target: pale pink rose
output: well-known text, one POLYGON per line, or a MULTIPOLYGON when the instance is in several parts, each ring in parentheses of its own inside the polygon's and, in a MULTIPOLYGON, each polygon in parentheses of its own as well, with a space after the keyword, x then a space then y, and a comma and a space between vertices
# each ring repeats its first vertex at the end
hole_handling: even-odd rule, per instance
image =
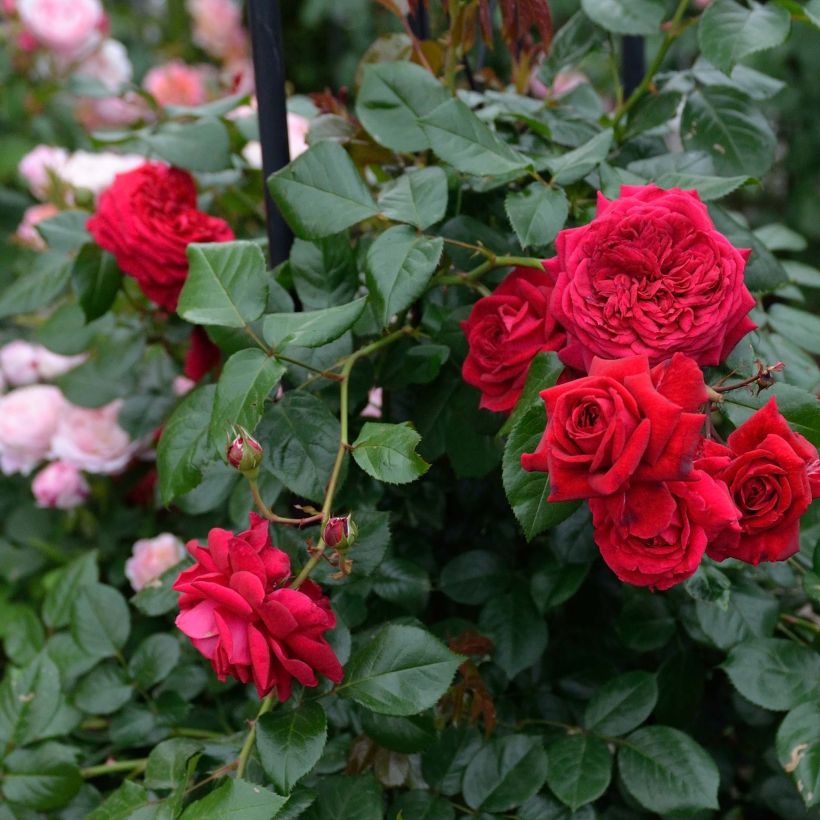
POLYGON ((545 85, 538 76, 539 67, 534 68, 530 77, 530 94, 539 99, 550 97, 559 97, 568 93, 584 83, 589 83, 589 78, 582 72, 574 70, 567 70, 558 72, 553 79, 553 84, 549 86, 545 85))
POLYGON ((64 183, 72 188, 88 190, 97 197, 114 182, 115 176, 130 171, 144 164, 146 160, 144 156, 133 154, 118 154, 111 152, 94 153, 85 151, 76 151, 68 159, 61 171, 61 177, 64 183))
POLYGON ((100 0, 19 0, 18 7, 20 18, 26 30, 44 46, 58 53, 76 55, 89 49, 99 37, 99 29, 103 26, 105 19, 100 0))
POLYGON ((117 91, 125 84, 129 83, 132 78, 133 70, 126 48, 120 41, 107 37, 93 53, 83 60, 81 64, 76 68, 75 75, 95 79, 112 91, 117 91))
POLYGON ((45 467, 37 474, 32 483, 32 491, 38 506, 44 508, 71 509, 80 505, 88 498, 90 490, 89 485, 79 470, 72 465, 59 461, 55 461, 45 467))
POLYGON ((241 152, 242 156, 245 160, 250 168, 257 169, 262 169, 262 150, 260 141, 252 140, 245 145, 241 152))
POLYGON ((359 415, 364 418, 374 418, 378 419, 382 418, 383 394, 382 388, 374 387, 369 390, 368 397, 368 404, 359 415))
POLYGON ((7 382, 14 386, 21 386, 33 384, 39 380, 38 363, 38 346, 21 339, 16 339, 0 347, 0 367, 7 382))
POLYGON ((53 203, 42 203, 28 207, 24 213, 23 219, 17 229, 15 236, 21 243, 37 251, 46 249, 46 244, 42 237, 35 229, 37 224, 58 214, 60 210, 53 203))
POLYGON ((136 92, 128 91, 124 95, 99 98, 80 98, 77 102, 75 113, 78 120, 86 130, 91 131, 109 127, 119 127, 131 125, 141 119, 151 119, 151 112, 146 100, 139 96, 136 92))
POLYGON ((207 98, 206 78, 207 74, 203 66, 190 66, 180 60, 174 60, 165 64, 153 67, 145 76, 142 83, 145 90, 149 92, 160 105, 196 106, 205 102, 207 98))
POLYGON ((45 385, 32 385, 13 390, 0 399, 0 470, 7 475, 18 473, 29 474, 34 467, 46 457, 65 406, 65 401, 61 393, 56 387, 45 385))
POLYGON ((39 145, 23 156, 18 165, 18 171, 27 184, 33 195, 38 198, 45 198, 53 184, 53 177, 60 178, 64 165, 68 161, 69 153, 62 148, 44 145, 39 145))
POLYGON ((248 57, 242 57, 226 63, 220 75, 221 82, 227 88, 231 94, 251 95, 255 93, 255 78, 252 60, 248 57))
POLYGON ((175 396, 181 396, 185 395, 193 389, 196 385, 195 381, 183 375, 179 375, 174 378, 172 386, 172 389, 175 396))
POLYGON ((155 537, 148 539, 141 539, 135 542, 132 549, 132 557, 125 562, 125 574, 135 591, 138 591, 158 578, 167 570, 179 563, 186 555, 184 544, 180 539, 169 533, 162 533, 155 537))
POLYGON ((290 158, 293 160, 308 149, 307 138, 308 132, 310 128, 310 120, 303 116, 292 112, 287 112, 287 123, 289 147, 290 158))
POLYGON ((239 3, 228 0, 188 0, 186 5, 193 22, 193 42, 212 56, 225 61, 246 55, 248 49, 247 36, 241 24, 242 11, 239 3))
POLYGON ((47 381, 54 379, 72 370, 87 360, 87 354, 81 354, 68 356, 56 353, 42 346, 37 346, 37 369, 40 379, 47 381))
POLYGON ((68 404, 61 417, 51 444, 50 457, 65 461, 86 472, 94 474, 113 474, 122 471, 132 459, 142 444, 138 441, 132 441, 127 433, 119 426, 117 419, 122 402, 118 400, 99 408, 83 408, 68 404))

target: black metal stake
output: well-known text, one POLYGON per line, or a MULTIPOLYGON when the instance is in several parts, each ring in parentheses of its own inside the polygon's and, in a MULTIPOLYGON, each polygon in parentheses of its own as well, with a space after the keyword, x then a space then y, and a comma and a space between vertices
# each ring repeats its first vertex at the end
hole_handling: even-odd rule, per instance
POLYGON ((646 69, 644 46, 644 38, 640 36, 626 35, 622 39, 622 66, 621 70, 624 95, 627 99, 643 79, 646 69))
POLYGON ((251 36, 264 180, 264 195, 267 219, 267 230, 269 242, 269 260, 272 267, 288 258, 293 238, 290 230, 271 198, 267 184, 268 177, 289 162, 289 154, 281 14, 278 0, 248 0, 248 23, 251 36))

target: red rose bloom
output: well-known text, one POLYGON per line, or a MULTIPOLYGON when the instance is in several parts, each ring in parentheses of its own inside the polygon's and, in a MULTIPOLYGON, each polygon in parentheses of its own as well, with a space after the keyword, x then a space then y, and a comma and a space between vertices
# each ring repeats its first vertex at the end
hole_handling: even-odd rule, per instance
POLYGON ((169 311, 175 310, 179 295, 188 274, 187 245, 193 242, 216 242, 232 240, 235 234, 225 221, 197 210, 195 182, 189 173, 157 163, 147 163, 132 171, 117 175, 114 182, 100 197, 95 215, 88 220, 87 228, 98 245, 114 255, 120 268, 135 279, 147 297, 169 311))
POLYGON ((532 268, 515 268, 494 292, 476 302, 468 319, 461 325, 468 342, 469 350, 462 372, 464 380, 481 391, 480 407, 494 411, 506 412, 512 410, 521 394, 532 358, 539 352, 559 349, 565 342, 565 336, 550 313, 549 304, 555 279, 548 273, 532 268))
POLYGON ((317 671, 336 683, 342 681, 343 669, 322 633, 335 626, 335 618, 328 600, 314 582, 307 580, 296 590, 285 587, 290 575, 290 562, 287 554, 271 545, 267 521, 251 512, 249 530, 235 535, 227 530, 215 528, 209 532, 207 548, 191 540, 186 547, 197 563, 180 574, 172 588, 182 593, 179 601, 180 613, 175 623, 191 640, 196 649, 209 659, 221 682, 229 675, 245 683, 252 679, 261 698, 276 687, 278 699, 284 702, 292 692, 292 677, 305 686, 317 686, 317 671))
POLYGON ((635 482, 626 492, 602 498, 590 499, 589 504, 593 519, 594 537, 604 560, 621 580, 631 584, 661 590, 667 589, 694 574, 710 541, 720 532, 736 530, 738 514, 725 486, 702 471, 693 470, 687 480, 653 484, 635 482))
POLYGON ((210 339, 202 326, 194 326, 191 335, 188 349, 185 354, 183 369, 184 376, 196 382, 203 378, 206 374, 217 368, 221 362, 221 351, 210 339))
POLYGON ((816 448, 802 436, 792 431, 778 410, 773 396, 767 404, 728 436, 727 447, 705 439, 697 466, 726 484, 740 515, 740 531, 726 533, 711 544, 707 554, 719 561, 731 557, 756 565, 762 561, 782 561, 799 551, 799 521, 814 497, 820 496, 820 465, 816 448))
POLYGON ((596 218, 586 226, 561 231, 556 238, 556 282, 550 308, 567 333, 569 343, 558 353, 565 364, 585 371, 594 356, 611 359, 640 354, 655 364, 680 351, 703 365, 718 365, 745 334, 756 327, 746 316, 755 303, 744 283, 743 272, 750 251, 736 249, 715 228, 696 191, 624 185, 619 199, 610 202, 599 193, 596 218))
POLYGON ((594 358, 588 376, 549 388, 541 393, 546 405, 548 421, 545 432, 534 453, 522 455, 521 463, 525 470, 548 472, 550 477, 550 501, 562 501, 608 495, 619 491, 631 479, 638 481, 682 480, 691 469, 694 455, 700 441, 704 415, 694 412, 707 398, 703 376, 695 362, 679 353, 651 370, 645 355, 612 361, 594 358))

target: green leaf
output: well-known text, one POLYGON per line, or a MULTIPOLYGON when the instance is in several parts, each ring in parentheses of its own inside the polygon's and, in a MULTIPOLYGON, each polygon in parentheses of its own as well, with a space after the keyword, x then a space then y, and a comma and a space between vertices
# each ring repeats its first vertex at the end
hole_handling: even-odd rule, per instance
POLYGON ((754 233, 769 250, 774 252, 778 251, 801 252, 807 249, 807 241, 802 235, 781 223, 771 223, 756 229, 754 233))
POLYGON ((308 393, 289 391, 272 409, 265 425, 266 439, 277 443, 270 450, 271 472, 290 490, 314 501, 321 501, 324 496, 324 489, 330 477, 339 443, 339 422, 323 401, 308 393))
POLYGON ((154 634, 145 639, 139 646, 130 659, 128 667, 130 674, 140 688, 147 689, 164 680, 178 663, 180 655, 180 649, 178 641, 172 636, 167 634, 154 634))
POLYGON ((352 445, 352 455, 357 464, 369 475, 379 481, 398 484, 408 483, 423 475, 430 467, 414 450, 422 438, 409 423, 393 424, 366 422, 357 438, 352 445))
POLYGON ((221 243, 192 243, 187 246, 189 265, 188 277, 181 293, 177 309, 179 315, 191 324, 212 325, 241 328, 260 317, 264 310, 267 299, 266 266, 264 256, 259 246, 253 242, 238 241, 221 243))
POLYGON ((585 727, 599 734, 610 736, 619 736, 633 730, 648 718, 655 706, 658 696, 658 689, 655 676, 644 671, 635 671, 623 674, 609 681, 597 690, 587 705, 584 715, 584 723, 585 727))
POLYGON ((658 32, 665 13, 665 3, 660 0, 582 0, 581 6, 586 15, 595 23, 608 31, 619 34, 638 35, 652 35, 658 32))
POLYGON ((0 294, 0 318, 28 313, 51 302, 64 291, 70 281, 71 261, 60 254, 41 254, 35 262, 32 270, 24 273, 0 294))
POLYGON ((522 804, 539 791, 547 776, 547 758, 540 736, 508 735, 502 738, 496 738, 481 748, 468 765, 463 778, 463 797, 468 806, 488 812, 506 812, 522 804))
POLYGON ((130 631, 130 617, 127 604, 121 593, 112 587, 99 583, 91 583, 80 587, 74 602, 71 622, 72 634, 78 645, 89 654, 104 657, 116 655, 125 643, 130 631))
MULTIPOLYGON (((503 460, 502 477, 507 498, 527 540, 531 541, 538 534, 564 520, 578 508, 578 502, 548 502, 549 482, 547 473, 527 472, 522 468, 520 461, 522 453, 534 451, 542 436, 546 425, 544 408, 536 406, 525 413, 515 425, 506 443, 503 460)), ((545 383, 544 388, 551 386, 545 383)))
POLYGON ((547 782, 550 788, 562 802, 575 811, 582 806, 595 800, 605 792, 609 785, 611 777, 612 761, 607 745, 603 740, 592 735, 577 734, 560 738, 550 743, 547 749, 549 763, 547 782))
POLYGON ((701 200, 706 202, 723 198, 749 182, 753 178, 746 176, 718 177, 675 172, 669 172, 657 177, 654 181, 658 187, 666 189, 674 188, 691 189, 697 190, 701 200))
POLYGON ((776 749, 779 762, 784 769, 795 781, 797 788, 807 807, 817 805, 820 800, 820 705, 816 702, 808 702, 798 706, 787 714, 778 730, 776 738, 776 749))
POLYGON ((493 640, 494 648, 492 658, 505 672, 511 678, 538 662, 547 646, 548 638, 546 623, 526 593, 520 591, 513 593, 507 593, 494 597, 483 607, 479 619, 480 632, 493 640))
POLYGON ((312 770, 321 757, 327 738, 327 720, 324 710, 316 703, 305 703, 298 708, 282 714, 266 714, 258 721, 256 742, 262 766, 277 791, 283 794, 289 794, 297 782, 312 770))
POLYGON ((377 214, 378 210, 368 189, 346 151, 337 142, 326 140, 313 146, 288 165, 271 176, 268 183, 272 197, 295 234, 301 238, 310 239, 325 237, 337 233, 354 224, 377 214))
POLYGON ((420 613, 426 606, 430 591, 430 580, 426 570, 411 561, 405 559, 389 558, 380 563, 372 578, 372 590, 380 597, 403 608, 415 613, 420 613))
POLYGON ((172 165, 192 171, 209 172, 217 172, 230 167, 230 144, 228 131, 223 123, 217 119, 209 117, 192 122, 167 122, 160 125, 154 133, 141 136, 140 141, 149 152, 153 152, 172 165))
POLYGON ((395 221, 407 223, 423 230, 444 218, 448 194, 446 173, 440 168, 435 166, 417 170, 410 170, 385 185, 378 196, 378 204, 385 216, 395 221))
POLYGON ((719 773, 714 761, 691 737, 675 729, 662 726, 651 726, 639 730, 630 735, 619 750, 618 760, 620 775, 628 791, 644 808, 656 813, 687 812, 718 808, 717 792, 719 783, 719 773))
POLYGON ((96 715, 104 715, 114 713, 131 700, 134 695, 133 687, 119 666, 108 664, 101 664, 95 668, 80 681, 73 694, 73 704, 87 714, 96 715))
POLYGON ((40 653, 24 668, 7 667, 5 676, 0 687, 0 743, 5 744, 24 745, 43 736, 47 731, 60 705, 60 682, 57 667, 45 653, 40 653))
POLYGON ((337 339, 354 325, 364 311, 367 301, 366 296, 349 303, 320 310, 291 313, 282 313, 270 314, 264 317, 263 330, 264 340, 279 352, 289 345, 295 345, 312 348, 319 347, 337 339))
POLYGON ((384 748, 404 754, 413 754, 429 748, 437 740, 437 731, 432 713, 408 717, 392 717, 384 715, 378 715, 366 710, 362 714, 363 729, 376 743, 384 748))
POLYGON ((33 810, 44 811, 61 807, 68 803, 80 789, 83 781, 74 760, 74 751, 57 743, 47 743, 35 749, 18 749, 7 756, 4 762, 6 769, 2 783, 3 794, 7 800, 33 810))
POLYGON ((481 604, 505 588, 509 578, 509 569, 506 562, 500 556, 485 550, 471 550, 457 556, 447 563, 442 570, 438 586, 439 590, 456 602, 470 605, 481 604))
POLYGON ((589 564, 566 564, 550 558, 539 566, 530 578, 530 590, 531 596, 537 608, 542 614, 560 605, 572 597, 577 592, 589 572, 589 564))
POLYGON ((613 140, 613 129, 607 129, 598 134, 583 145, 556 158, 549 161, 547 166, 553 176, 553 182, 563 185, 575 182, 583 178, 607 157, 613 140))
POLYGON ((722 666, 733 684, 744 697, 763 708, 778 711, 791 709, 803 702, 820 696, 820 656, 810 648, 784 640, 770 639, 754 639, 735 646, 722 666))
POLYGON ((544 405, 540 395, 541 391, 555 384, 558 378, 565 368, 555 352, 538 352, 531 361, 524 387, 512 412, 507 420, 501 428, 501 434, 508 434, 515 425, 526 413, 534 408, 539 408, 543 410, 544 405))
POLYGON ((336 689, 341 696, 350 698, 373 711, 383 714, 402 716, 415 714, 434 705, 449 687, 461 659, 436 638, 424 630, 414 626, 389 624, 377 633, 372 640, 357 650, 347 665, 344 682, 336 689))
POLYGON ((42 625, 34 610, 26 605, 20 604, 10 606, 4 613, 2 630, 0 632, 3 638, 4 649, 9 661, 18 666, 24 666, 32 661, 45 644, 45 633, 42 625))
POLYGON ((123 276, 113 256, 92 243, 82 247, 73 265, 72 278, 78 300, 87 321, 91 321, 105 314, 111 307, 119 291, 123 276))
POLYGON ((292 247, 289 262, 289 266, 293 279, 294 286, 305 310, 321 309, 347 303, 353 299, 358 287, 358 275, 355 252, 346 233, 342 233, 312 242, 296 239, 292 247))
POLYGON ((301 817, 300 820, 363 820, 383 820, 383 801, 381 787, 372 775, 338 775, 330 777, 322 777, 316 784, 317 800, 301 817))
POLYGON ((145 776, 145 785, 152 789, 174 789, 187 784, 188 774, 188 763, 190 759, 201 751, 201 744, 188 738, 170 738, 159 743, 151 752, 148 758, 145 776))
POLYGON ((757 637, 770 637, 777 625, 779 606, 777 599, 752 584, 733 587, 725 609, 715 602, 696 601, 695 610, 698 623, 705 634, 719 649, 728 650, 740 642, 757 637))
POLYGON ((430 147, 426 134, 417 121, 449 98, 448 92, 430 72, 410 62, 398 61, 394 62, 382 62, 364 66, 363 77, 356 104, 356 113, 363 126, 379 144, 396 151, 407 152, 421 151, 430 147))
POLYGON ((820 318, 810 313, 782 304, 777 303, 770 307, 768 313, 770 324, 780 333, 801 348, 817 355, 820 354, 820 318))
POLYGON ((86 584, 98 581, 97 551, 88 551, 54 574, 44 600, 42 613, 45 624, 53 629, 65 626, 70 622, 73 603, 79 589, 86 584))
POLYGON ((535 182, 518 192, 510 192, 505 199, 505 209, 509 220, 518 238, 522 248, 550 244, 566 221, 569 207, 565 193, 560 187, 552 188, 545 186, 539 182, 535 182))
POLYGON ((287 798, 280 796, 261 786, 238 778, 226 778, 220 786, 205 797, 190 804, 180 816, 179 820, 210 820, 235 817, 239 820, 271 820, 286 803, 287 798))
POLYGON ((428 138, 430 146, 436 155, 459 171, 477 176, 496 176, 524 170, 531 164, 529 159, 516 151, 499 137, 471 111, 465 103, 456 98, 450 98, 418 120, 428 138))
POLYGON ((746 96, 730 88, 714 86, 703 88, 689 95, 683 109, 681 123, 681 136, 686 150, 703 151, 711 156, 718 174, 728 176, 745 174, 754 177, 762 177, 770 167, 774 159, 776 140, 767 120, 746 96))
POLYGON ((629 116, 625 137, 630 138, 644 132, 666 124, 673 118, 682 99, 682 94, 676 91, 659 94, 650 94, 642 98, 632 111, 629 116))
POLYGON ((225 452, 226 440, 233 425, 240 425, 253 434, 264 412, 266 400, 285 372, 285 366, 256 347, 241 350, 231 356, 223 368, 218 381, 209 426, 209 438, 211 446, 221 453, 225 452))
POLYGON ((728 75, 740 60, 754 53, 777 46, 787 39, 790 27, 790 15, 786 9, 776 4, 760 4, 751 0, 751 9, 731 0, 716 0, 706 8, 700 19, 698 30, 698 42, 704 57, 728 75))
POLYGON ((91 237, 86 228, 86 224, 91 214, 82 210, 66 210, 37 224, 36 229, 43 237, 51 250, 63 252, 70 252, 78 250, 84 245, 91 242, 91 237))
POLYGON ((442 237, 433 239, 416 233, 410 226, 393 226, 379 236, 369 248, 366 259, 366 272, 368 288, 371 294, 376 314, 382 325, 386 326, 394 315, 408 307, 423 294, 438 264, 444 244, 442 237))
POLYGON ((401 793, 392 805, 390 815, 391 820, 412 820, 451 820, 455 820, 455 811, 452 804, 444 798, 427 791, 418 789, 401 793))
POLYGON ((149 798, 146 788, 126 779, 120 787, 111 793, 106 800, 87 816, 86 820, 130 820, 140 815, 136 814, 137 810, 148 806, 149 798))
POLYGON ((165 425, 157 447, 157 462, 160 493, 163 504, 168 505, 172 499, 193 489, 201 482, 202 469, 209 457, 206 445, 216 389, 216 385, 207 385, 190 392, 181 402, 165 425))

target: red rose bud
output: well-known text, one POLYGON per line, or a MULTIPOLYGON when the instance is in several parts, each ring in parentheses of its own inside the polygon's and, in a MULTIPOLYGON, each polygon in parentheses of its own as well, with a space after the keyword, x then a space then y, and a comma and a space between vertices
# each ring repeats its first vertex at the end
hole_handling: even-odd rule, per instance
POLYGON ((244 428, 238 427, 238 433, 233 440, 229 441, 227 449, 227 460, 230 465, 245 475, 256 475, 262 462, 263 450, 260 444, 248 434, 244 428))
POLYGON ((343 550, 353 545, 357 535, 357 527, 350 514, 342 517, 331 517, 325 526, 323 534, 323 540, 328 547, 343 550))

